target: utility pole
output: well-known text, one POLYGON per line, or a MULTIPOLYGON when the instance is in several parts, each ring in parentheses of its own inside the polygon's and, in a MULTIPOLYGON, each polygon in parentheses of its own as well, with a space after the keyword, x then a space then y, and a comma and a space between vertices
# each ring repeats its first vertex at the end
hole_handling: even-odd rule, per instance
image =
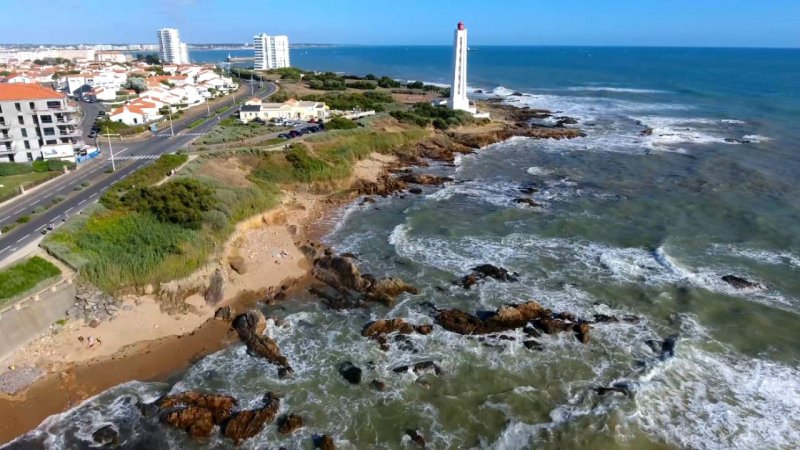
POLYGON ((174 132, 172 119, 171 116, 171 107, 168 106, 168 114, 170 126, 171 136, 173 137, 175 136, 174 132))
POLYGON ((251 78, 250 82, 251 88, 251 97, 254 93, 254 83, 253 85, 254 77, 254 72, 251 72, 251 78))
POLYGON ((112 166, 112 172, 116 172, 112 143, 111 145, 110 131, 108 127, 106 127, 107 138, 109 146, 110 158, 112 166))
POLYGON ((208 97, 205 97, 206 107, 207 105, 207 112, 209 118, 210 116, 210 109, 208 101, 208 97))

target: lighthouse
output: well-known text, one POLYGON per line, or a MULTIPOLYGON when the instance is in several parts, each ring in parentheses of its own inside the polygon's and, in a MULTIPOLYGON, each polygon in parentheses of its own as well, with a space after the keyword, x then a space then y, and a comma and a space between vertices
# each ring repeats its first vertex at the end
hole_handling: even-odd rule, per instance
POLYGON ((467 85, 467 57, 468 53, 467 30, 463 22, 459 22, 454 34, 453 57, 453 79, 448 107, 452 109, 466 111, 474 114, 477 111, 471 107, 466 93, 467 85))

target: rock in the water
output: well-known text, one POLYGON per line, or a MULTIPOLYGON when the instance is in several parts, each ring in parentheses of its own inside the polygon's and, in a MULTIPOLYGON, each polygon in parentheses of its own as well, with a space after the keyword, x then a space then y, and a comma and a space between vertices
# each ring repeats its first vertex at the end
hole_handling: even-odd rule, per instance
POLYGON ((187 391, 181 393, 168 396, 161 399, 158 403, 159 408, 163 411, 178 407, 187 406, 197 407, 208 410, 212 414, 215 424, 221 424, 231 416, 233 408, 237 405, 236 399, 231 396, 193 391, 187 391))
POLYGON ((394 302, 394 298, 403 293, 418 294, 418 289, 398 278, 390 278, 392 277, 378 280, 371 284, 366 291, 366 298, 372 301, 376 301, 384 304, 390 307, 394 302))
POLYGON ((737 276, 733 275, 726 275, 722 277, 722 280, 737 289, 745 289, 760 288, 763 287, 759 284, 737 276))
POLYGON ((314 439, 314 443, 315 447, 321 450, 335 450, 336 448, 334 439, 328 435, 322 435, 324 436, 319 436, 314 439))
POLYGON ((580 342, 585 344, 589 342, 589 333, 590 327, 589 323, 585 322, 576 323, 573 327, 576 337, 580 342))
POLYGON ((366 325, 362 332, 362 336, 374 339, 381 335, 386 335, 394 332, 398 332, 404 334, 409 334, 414 331, 414 327, 406 322, 405 320, 398 318, 393 319, 383 319, 377 320, 366 325))
POLYGON ((225 306, 217 309, 214 316, 216 320, 217 319, 226 321, 230 321, 233 316, 233 311, 231 306, 225 306))
POLYGON ((573 328, 573 324, 560 320, 547 317, 543 317, 534 321, 534 326, 542 331, 547 334, 555 334, 567 331, 573 328))
POLYGON ((452 182, 453 178, 434 175, 426 174, 406 174, 398 178, 403 182, 408 183, 424 185, 439 185, 443 184, 447 182, 452 182))
POLYGON ((340 365, 338 370, 341 376, 345 379, 352 384, 358 384, 361 382, 362 374, 362 370, 349 361, 345 361, 340 365))
POLYGON ((252 310, 248 312, 240 315, 235 318, 232 325, 236 331, 241 341, 245 343, 249 351, 265 358, 273 364, 284 367, 289 367, 288 361, 282 354, 274 340, 267 336, 262 335, 266 327, 266 320, 261 312, 256 310, 252 310))
POLYGON ((616 383, 609 387, 602 387, 594 388, 594 390, 598 395, 603 396, 612 393, 619 393, 625 395, 629 397, 633 397, 633 394, 629 384, 625 383, 616 383))
POLYGON ((523 342, 523 343, 526 348, 530 350, 536 350, 541 351, 544 349, 543 348, 542 344, 535 340, 527 340, 523 342))
POLYGON ((421 448, 425 448, 426 444, 425 440, 417 430, 413 429, 408 429, 404 432, 412 439, 410 440, 421 448))
POLYGON ((415 331, 420 334, 422 335, 426 335, 430 334, 433 330, 433 326, 429 324, 424 324, 422 325, 418 325, 414 327, 415 331))
POLYGON ((107 448, 111 448, 115 447, 119 445, 119 432, 111 425, 106 425, 92 432, 92 438, 94 442, 102 447, 107 448))
POLYGON ((361 195, 378 195, 384 197, 388 196, 398 191, 404 190, 406 187, 406 183, 402 181, 384 174, 379 177, 377 181, 373 182, 360 179, 356 180, 352 186, 352 189, 356 190, 361 195))
POLYGON ((297 430, 303 426, 303 420, 301 416, 294 414, 289 414, 281 417, 278 421, 278 430, 282 435, 287 436, 293 434, 297 430))
POLYGON ((506 305, 501 307, 491 316, 485 320, 460 310, 441 310, 436 317, 436 323, 449 331, 461 334, 487 334, 505 331, 525 326, 531 320, 550 315, 550 310, 543 308, 538 302, 532 301, 518 305, 506 305))
POLYGON ((281 367, 278 369, 278 373, 279 379, 287 379, 292 377, 293 373, 294 373, 292 368, 290 367, 281 367))
POLYGON ((386 388, 386 383, 380 380, 374 379, 371 382, 372 387, 379 391, 384 391, 386 388))
POLYGON ((432 361, 423 361, 417 363, 412 366, 400 366, 391 370, 396 373, 404 373, 410 370, 418 374, 428 372, 432 372, 439 376, 442 372, 442 368, 432 361))
POLYGON ((213 414, 210 410, 194 406, 184 408, 165 413, 161 415, 161 420, 165 423, 176 428, 185 430, 192 438, 199 439, 209 438, 211 436, 214 426, 213 414))
POLYGON ((262 408, 255 410, 238 411, 224 426, 223 434, 237 445, 243 441, 259 434, 263 429, 266 423, 272 422, 277 414, 280 404, 279 398, 270 392, 265 395, 264 400, 265 404, 262 408))
POLYGON ((420 188, 411 188, 410 190, 409 188, 409 193, 418 195, 423 193, 423 190, 420 188))
POLYGON ((674 357, 676 344, 678 339, 678 335, 674 334, 669 336, 662 341, 654 340, 650 340, 646 341, 646 343, 650 349, 654 352, 659 354, 659 358, 663 360, 668 359, 666 358, 674 357))
POLYGON ((532 207, 537 207, 541 206, 541 205, 537 203, 537 202, 530 198, 524 197, 519 197, 514 200, 515 203, 522 204, 532 207))
POLYGON ((467 289, 478 283, 486 278, 492 278, 499 281, 512 282, 517 281, 517 275, 510 273, 507 269, 488 264, 484 264, 471 269, 472 273, 465 276, 456 283, 467 289))

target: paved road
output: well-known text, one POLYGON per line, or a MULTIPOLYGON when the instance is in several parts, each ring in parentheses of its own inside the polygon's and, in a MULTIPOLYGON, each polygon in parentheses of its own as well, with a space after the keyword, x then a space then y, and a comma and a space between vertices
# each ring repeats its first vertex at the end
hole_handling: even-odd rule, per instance
MULTIPOLYGON (((57 178, 44 188, 29 194, 22 196, 0 209, 0 227, 15 222, 20 216, 28 215, 32 218, 28 223, 20 224, 12 230, 0 236, 0 264, 20 249, 43 238, 42 230, 52 223, 57 227, 61 225, 66 218, 80 212, 89 205, 96 202, 105 190, 113 184, 153 161, 163 154, 173 152, 185 147, 190 141, 212 129, 218 122, 218 118, 212 118, 190 130, 185 129, 185 124, 175 124, 175 136, 162 132, 147 140, 128 144, 122 143, 113 143, 116 171, 108 173, 111 166, 108 149, 102 148, 102 156, 92 161, 82 164, 79 169, 57 178), (32 214, 33 210, 40 206, 52 204, 55 197, 63 197, 62 201, 54 205, 41 214, 32 214), (89 182, 90 186, 78 191, 74 190, 83 182, 89 182)), ((275 92, 276 88, 273 84, 265 84, 265 88, 255 95, 265 97, 275 92)), ((219 116, 223 118, 236 113, 237 108, 232 108, 219 116)), ((216 105, 217 109, 224 105, 231 105, 232 99, 227 102, 216 105)), ((87 112, 87 118, 92 114, 96 115, 97 111, 87 112)))

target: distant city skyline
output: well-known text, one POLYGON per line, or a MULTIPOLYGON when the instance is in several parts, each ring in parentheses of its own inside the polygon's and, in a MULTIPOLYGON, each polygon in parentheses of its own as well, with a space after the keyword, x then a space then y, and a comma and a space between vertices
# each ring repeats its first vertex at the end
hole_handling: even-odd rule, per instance
POLYGON ((630 0, 608 0, 601 3, 590 0, 574 0, 568 3, 513 0, 490 5, 474 0, 441 0, 434 2, 408 0, 402 3, 332 0, 320 3, 309 2, 299 6, 293 2, 264 0, 241 0, 233 4, 224 0, 143 0, 134 3, 115 3, 102 0, 62 0, 62 6, 75 13, 76 20, 65 20, 57 15, 42 15, 40 10, 19 2, 4 5, 3 33, 0 44, 46 44, 155 43, 153 30, 168 27, 180 28, 182 40, 190 44, 213 43, 252 43, 253 34, 268 30, 270 34, 288 35, 293 43, 378 45, 449 45, 453 25, 462 19, 468 25, 474 45, 587 45, 612 46, 800 47, 800 28, 796 23, 800 13, 800 2, 789 0, 758 1, 752 0, 672 0, 668 2, 645 2, 630 0))

